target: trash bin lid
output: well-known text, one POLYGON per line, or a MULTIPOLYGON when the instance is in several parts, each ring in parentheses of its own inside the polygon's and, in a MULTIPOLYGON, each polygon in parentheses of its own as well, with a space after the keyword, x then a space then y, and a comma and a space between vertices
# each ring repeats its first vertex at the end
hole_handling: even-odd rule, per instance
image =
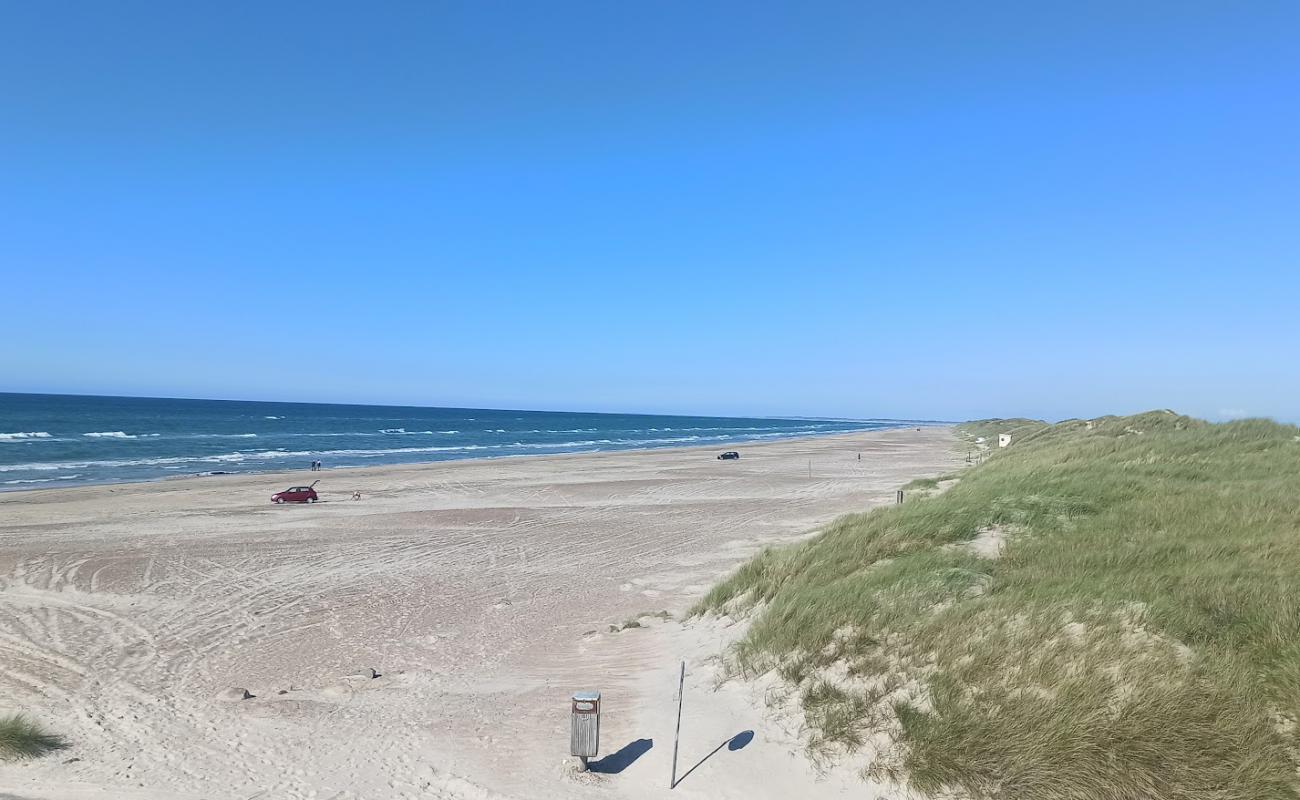
POLYGON ((591 702, 600 700, 600 691, 581 691, 573 693, 572 698, 575 701, 586 701, 591 702))

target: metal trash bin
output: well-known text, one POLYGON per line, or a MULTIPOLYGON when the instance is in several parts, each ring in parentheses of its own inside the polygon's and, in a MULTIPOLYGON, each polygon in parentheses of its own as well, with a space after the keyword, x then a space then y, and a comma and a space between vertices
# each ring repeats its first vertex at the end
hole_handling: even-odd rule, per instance
POLYGON ((571 719, 571 755, 579 757, 584 760, 597 756, 599 744, 600 701, 601 696, 599 691, 583 691, 572 694, 571 719))

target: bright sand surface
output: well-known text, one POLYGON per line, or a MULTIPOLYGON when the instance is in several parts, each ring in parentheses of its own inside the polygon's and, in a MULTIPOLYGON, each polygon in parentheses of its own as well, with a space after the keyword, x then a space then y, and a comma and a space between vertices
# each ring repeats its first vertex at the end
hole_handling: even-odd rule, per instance
POLYGON ((38 760, 0 764, 0 798, 152 800, 465 798, 799 798, 879 795, 845 768, 820 776, 803 756, 798 720, 764 704, 759 684, 716 683, 716 658, 739 627, 712 620, 681 623, 645 618, 645 627, 608 631, 640 613, 667 610, 678 617, 717 580, 765 545, 795 540, 838 515, 893 501, 894 490, 911 478, 943 473, 956 465, 951 429, 937 427, 860 433, 743 446, 741 461, 720 461, 703 448, 485 460, 277 475, 219 476, 153 483, 0 494, 0 712, 22 710, 66 737, 71 747, 38 760), (601 744, 603 774, 574 775, 561 764, 568 752, 569 695, 583 688, 603 692, 601 744), (699 765, 669 792, 679 663, 686 659, 687 673, 678 775, 699 765), (319 478, 322 503, 273 507, 271 492, 319 478), (222 699, 235 686, 253 693, 249 700, 222 699), (372 667, 381 677, 349 675, 372 667))

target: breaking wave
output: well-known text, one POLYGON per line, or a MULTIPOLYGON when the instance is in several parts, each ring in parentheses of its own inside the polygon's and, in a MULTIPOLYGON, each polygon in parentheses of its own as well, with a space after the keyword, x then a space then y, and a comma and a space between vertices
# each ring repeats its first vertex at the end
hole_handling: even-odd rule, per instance
POLYGON ((161 400, 159 413, 151 409, 130 415, 115 407, 98 414, 95 400, 76 400, 89 409, 67 430, 59 430, 58 416, 6 416, 11 432, 0 434, 0 490, 83 483, 152 480, 189 474, 235 471, 250 473, 306 468, 310 461, 322 460, 328 468, 439 462, 458 459, 714 445, 888 427, 901 422, 836 421, 797 419, 674 417, 650 415, 591 415, 551 412, 482 412, 474 410, 441 410, 413 413, 376 408, 359 412, 341 409, 295 413, 293 419, 264 407, 248 412, 222 405, 188 410, 189 401, 176 401, 175 413, 161 400))
POLYGON ((73 480, 81 477, 81 474, 72 474, 43 479, 16 479, 0 482, 4 485, 23 485, 49 483, 58 481, 73 480))

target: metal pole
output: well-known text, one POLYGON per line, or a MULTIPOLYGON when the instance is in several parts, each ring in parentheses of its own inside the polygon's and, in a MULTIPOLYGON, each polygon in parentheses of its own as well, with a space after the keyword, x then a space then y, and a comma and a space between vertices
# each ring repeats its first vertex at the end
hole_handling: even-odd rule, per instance
POLYGON ((681 665, 678 700, 679 700, 676 729, 674 740, 674 746, 672 766, 672 776, 670 782, 670 790, 675 788, 676 782, 676 772, 678 753, 678 745, 680 733, 682 705, 684 690, 684 684, 685 662, 683 661, 681 665))

